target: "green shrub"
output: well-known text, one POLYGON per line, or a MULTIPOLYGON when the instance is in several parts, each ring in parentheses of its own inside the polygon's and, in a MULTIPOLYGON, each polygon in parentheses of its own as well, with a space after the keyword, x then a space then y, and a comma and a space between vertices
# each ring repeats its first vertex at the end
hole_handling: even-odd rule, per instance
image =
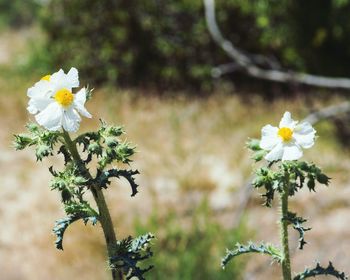
POLYGON ((33 23, 38 13, 40 6, 39 1, 31 0, 25 0, 27 1, 19 0, 0 0, 0 27, 3 28, 8 26, 16 28, 27 26, 33 23))
POLYGON ((236 229, 227 229, 218 223, 205 202, 195 210, 191 216, 181 218, 173 211, 163 211, 167 214, 161 213, 154 213, 145 225, 138 221, 136 227, 138 234, 146 230, 157 233, 157 238, 152 246, 154 253, 152 259, 152 263, 156 266, 148 273, 147 277, 151 279, 188 280, 193 280, 197 279, 204 280, 224 280, 239 279, 243 272, 244 267, 244 263, 240 260, 231 264, 224 271, 221 267, 221 257, 224 253, 228 244, 234 245, 240 238, 246 239, 244 228, 236 229))
MULTIPOLYGON (((121 85, 151 85, 161 88, 171 86, 175 87, 192 86, 198 86, 207 87, 211 81, 211 67, 219 63, 224 63, 228 61, 226 56, 212 41, 206 27, 203 8, 201 0, 181 0, 177 1, 167 0, 121 0, 117 1, 107 0, 96 1, 92 0, 52 0, 46 8, 42 17, 42 25, 48 36, 48 48, 55 60, 56 65, 68 67, 74 65, 82 70, 84 76, 94 80, 94 84, 107 81, 121 85)), ((249 17, 243 17, 237 13, 232 1, 228 1, 220 5, 219 19, 224 23, 225 29, 229 34, 232 27, 241 29, 243 41, 254 42, 254 31, 249 35, 251 40, 245 40, 249 36, 244 31, 249 17), (229 22, 238 20, 241 25, 234 25, 229 22)))
MULTIPOLYGON (((84 0, 51 0, 45 7, 41 19, 42 25, 48 36, 47 48, 54 60, 52 68, 76 66, 83 72, 83 76, 87 78, 94 84, 101 82, 109 82, 114 84, 130 86, 151 85, 159 88, 180 87, 200 87, 205 89, 211 86, 211 67, 223 63, 231 62, 229 58, 212 40, 207 30, 202 0, 84 0)), ((283 0, 226 0, 216 1, 218 22, 225 36, 240 48, 251 52, 275 56, 286 67, 298 70, 330 75, 346 75, 350 70, 350 64, 343 62, 350 59, 350 46, 349 42, 350 22, 348 15, 350 8, 349 0, 312 0, 308 1, 298 0, 293 1, 283 0)))

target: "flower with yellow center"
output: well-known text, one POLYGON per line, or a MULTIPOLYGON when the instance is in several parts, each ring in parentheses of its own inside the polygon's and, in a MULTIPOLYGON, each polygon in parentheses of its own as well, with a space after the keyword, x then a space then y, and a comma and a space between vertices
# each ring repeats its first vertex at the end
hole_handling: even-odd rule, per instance
POLYGON ((313 128, 309 122, 303 122, 299 124, 291 118, 291 114, 289 112, 285 112, 280 122, 279 127, 274 127, 270 125, 267 125, 262 128, 262 137, 260 143, 260 147, 265 150, 270 151, 266 154, 265 159, 269 161, 286 160, 296 160, 300 158, 303 154, 302 149, 307 149, 312 147, 314 143, 316 131, 313 128))
POLYGON ((29 88, 27 94, 29 98, 28 110, 31 114, 35 114, 35 117, 38 123, 49 130, 58 130, 62 128, 67 131, 74 131, 78 130, 80 124, 81 118, 78 112, 85 117, 91 118, 90 114, 84 107, 86 100, 86 90, 84 87, 74 95, 72 89, 79 86, 78 70, 72 67, 66 75, 62 69, 51 75, 47 75, 41 78, 33 87, 29 88))

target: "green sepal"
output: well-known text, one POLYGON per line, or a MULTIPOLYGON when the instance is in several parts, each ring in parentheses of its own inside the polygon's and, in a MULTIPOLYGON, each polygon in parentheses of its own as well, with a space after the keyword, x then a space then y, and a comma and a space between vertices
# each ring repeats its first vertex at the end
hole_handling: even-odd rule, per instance
POLYGON ((246 144, 247 148, 255 152, 258 151, 262 150, 260 146, 260 140, 256 139, 248 139, 247 143, 246 144))
POLYGON ((261 161, 268 152, 269 151, 263 150, 260 146, 260 140, 256 139, 249 139, 247 143, 246 144, 248 149, 250 149, 253 153, 251 158, 255 160, 256 162, 261 161))

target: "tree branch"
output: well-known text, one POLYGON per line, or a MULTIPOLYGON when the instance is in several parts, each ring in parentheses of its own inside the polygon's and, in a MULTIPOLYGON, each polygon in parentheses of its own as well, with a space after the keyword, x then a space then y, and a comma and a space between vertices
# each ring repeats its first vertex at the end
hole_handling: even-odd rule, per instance
MULTIPOLYGON (((209 31, 213 39, 226 53, 233 61, 239 65, 244 72, 253 77, 270 81, 284 83, 294 83, 312 86, 328 88, 350 89, 350 79, 346 78, 334 78, 290 71, 282 71, 272 65, 276 65, 276 61, 270 59, 261 55, 252 55, 252 58, 236 47, 229 40, 225 39, 220 30, 217 23, 215 13, 215 0, 204 0, 205 16, 209 31), (265 69, 256 65, 259 63, 253 57, 259 57, 259 61, 262 61, 263 56, 266 63, 271 69, 265 69)), ((237 70, 236 66, 234 70, 237 70)), ((226 72, 223 71, 221 74, 226 72)))
POLYGON ((313 125, 318 122, 325 119, 329 119, 337 116, 341 114, 348 113, 350 112, 350 102, 346 101, 339 104, 326 107, 312 113, 307 116, 303 121, 306 121, 313 125))

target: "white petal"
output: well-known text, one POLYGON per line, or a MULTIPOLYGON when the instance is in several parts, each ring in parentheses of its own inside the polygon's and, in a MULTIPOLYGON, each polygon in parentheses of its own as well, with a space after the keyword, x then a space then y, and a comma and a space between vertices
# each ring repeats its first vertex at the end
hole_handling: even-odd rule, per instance
POLYGON ((31 98, 39 96, 44 96, 48 95, 49 92, 52 91, 52 87, 51 87, 49 82, 44 80, 42 80, 38 82, 32 87, 27 90, 27 96, 31 98))
POLYGON ((300 123, 302 124, 297 125, 294 131, 293 136, 295 139, 297 144, 306 149, 312 147, 314 144, 315 136, 316 132, 314 128, 312 127, 310 123, 306 122, 300 123))
POLYGON ((261 129, 262 137, 260 143, 260 147, 265 150, 270 150, 278 144, 281 140, 278 136, 278 128, 270 125, 266 125, 261 129))
POLYGON ((269 161, 275 161, 281 159, 283 155, 283 147, 282 143, 278 143, 265 157, 265 159, 269 161))
POLYGON ((79 81, 78 70, 76 68, 72 67, 69 71, 66 76, 66 81, 69 85, 72 88, 79 87, 79 81))
POLYGON ((74 109, 70 108, 70 109, 64 111, 62 120, 62 124, 64 129, 69 132, 74 132, 78 130, 79 128, 80 123, 81 119, 79 115, 74 109))
POLYGON ((79 82, 78 73, 77 69, 72 67, 69 72, 66 75, 62 69, 61 69, 57 72, 51 75, 50 82, 53 84, 55 93, 58 90, 65 88, 71 91, 73 87, 74 88, 79 86, 79 82))
POLYGON ((74 101, 83 105, 85 104, 86 100, 86 88, 82 88, 82 89, 78 91, 75 95, 75 97, 74 101))
POLYGON ((289 160, 296 160, 300 158, 303 154, 302 150, 300 146, 295 144, 288 144, 290 145, 285 145, 283 148, 283 152, 282 161, 289 160))
POLYGON ((56 85, 60 83, 64 79, 66 75, 65 75, 63 70, 61 68, 60 70, 52 74, 50 78, 50 82, 56 85))
POLYGON ((34 102, 30 102, 33 100, 30 100, 28 104, 28 105, 27 109, 30 114, 34 114, 38 113, 38 109, 36 107, 33 103, 34 102))
POLYGON ((280 128, 285 127, 287 127, 293 130, 297 122, 292 119, 291 117, 291 113, 287 111, 288 112, 285 112, 280 122, 279 126, 280 128))
POLYGON ((79 92, 75 94, 74 99, 74 103, 75 107, 78 111, 79 112, 84 116, 90 118, 92 117, 90 113, 88 112, 84 106, 84 105, 86 101, 86 89, 84 88, 82 88, 79 92))
POLYGON ((44 110, 35 116, 36 121, 41 125, 45 127, 46 129, 54 131, 55 130, 59 130, 62 125, 61 121, 62 123, 63 110, 60 105, 55 102, 53 102, 47 106, 44 110))
POLYGON ((27 109, 31 114, 35 114, 42 111, 51 103, 52 103, 52 99, 48 98, 32 98, 31 100, 30 98, 27 109))

